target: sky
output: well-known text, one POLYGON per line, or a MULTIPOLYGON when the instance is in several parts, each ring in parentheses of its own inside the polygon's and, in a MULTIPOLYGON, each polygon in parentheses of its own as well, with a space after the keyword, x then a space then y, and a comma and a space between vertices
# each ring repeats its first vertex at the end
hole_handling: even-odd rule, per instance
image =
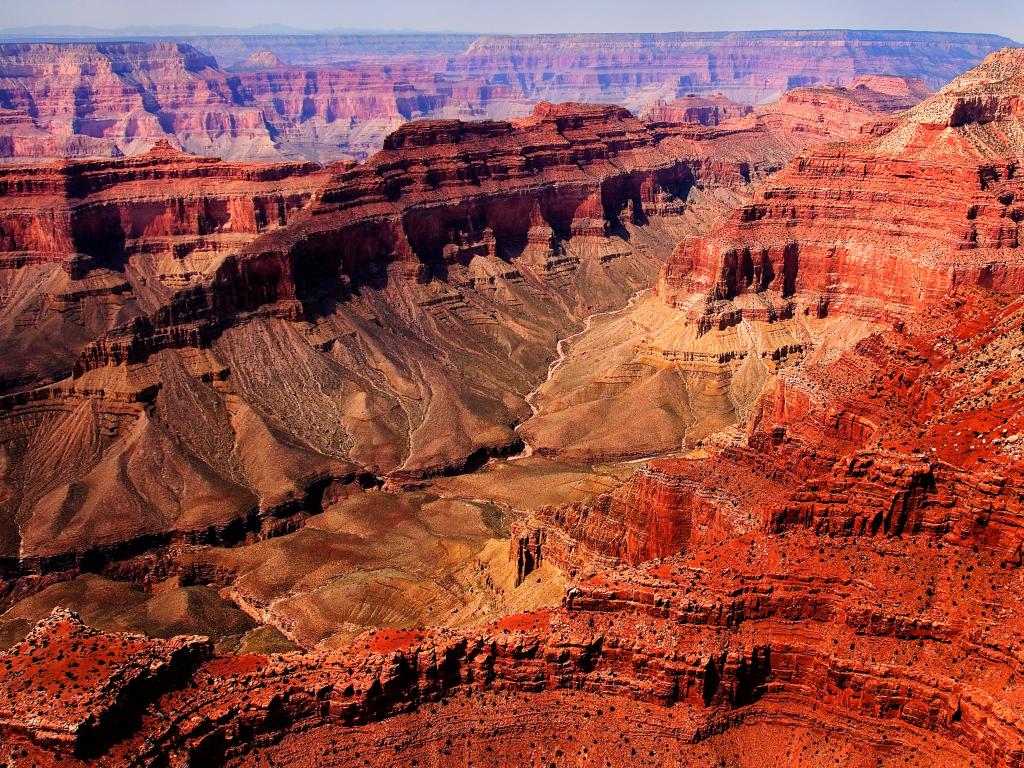
POLYGON ((41 25, 78 25, 105 28, 133 26, 191 25, 242 28, 265 24, 282 24, 308 30, 340 28, 499 33, 688 31, 800 28, 908 29, 998 33, 1024 42, 1024 0, 500 0, 0 0, 0 27, 10 28, 41 25))

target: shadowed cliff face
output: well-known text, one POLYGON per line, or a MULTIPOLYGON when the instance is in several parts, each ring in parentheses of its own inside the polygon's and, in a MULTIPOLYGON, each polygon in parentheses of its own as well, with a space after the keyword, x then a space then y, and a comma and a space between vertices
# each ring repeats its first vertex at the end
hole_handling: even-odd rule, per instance
POLYGON ((1019 261, 1024 55, 1008 48, 911 109, 874 122, 863 115, 905 97, 896 83, 873 81, 873 94, 801 89, 778 106, 712 127, 641 123, 619 108, 544 104, 518 123, 437 121, 402 127, 364 167, 328 169, 305 204, 277 227, 262 229, 189 282, 82 345, 72 379, 4 398, 4 492, 14 501, 10 543, 24 554, 7 585, 16 609, 0 627, 23 626, 57 595, 122 578, 155 595, 130 599, 166 628, 169 609, 150 601, 204 584, 309 649, 296 655, 216 653, 193 637, 167 642, 89 630, 73 615, 57 610, 0 658, 0 755, 50 766, 96 754, 94 764, 390 764, 752 766, 1024 766, 1024 621, 1017 599, 1024 562, 1024 373, 1024 292, 1019 261), (444 479, 430 473, 523 438, 535 454, 444 479), (241 531, 212 517, 229 491, 261 500, 241 531), (796 158, 766 179, 797 135, 813 135, 796 158), (451 621, 411 610, 417 591, 432 594, 419 605, 454 610, 451 621), (614 314, 594 314, 619 306, 658 271, 657 287, 614 314), (155 533, 128 550, 121 521, 155 533), (58 556, 89 536, 103 546, 80 558, 58 556), (46 586, 46 582, 92 568, 105 575, 46 586), (66 671, 89 686, 53 687, 53 676, 66 671), (51 437, 76 427, 76 454, 51 437), (110 725, 128 708, 142 713, 121 731, 110 725), (361 632, 376 611, 391 628, 361 632), (328 614, 345 626, 329 641, 328 614), (126 649, 163 663, 140 665, 126 649))
MULTIPOLYGON (((749 105, 773 101, 792 87, 853 85, 859 75, 875 72, 922 79, 935 88, 1010 41, 996 36, 901 32, 781 32, 769 33, 469 37, 434 35, 215 37, 151 43, 2 44, 0 54, 0 158, 110 157, 138 154, 163 137, 188 152, 239 161, 364 159, 381 147, 385 136, 407 120, 428 118, 499 119, 527 115, 538 101, 619 103, 636 112, 686 96, 723 96, 749 105)), ((650 119, 721 120, 724 112, 661 110, 650 119)))

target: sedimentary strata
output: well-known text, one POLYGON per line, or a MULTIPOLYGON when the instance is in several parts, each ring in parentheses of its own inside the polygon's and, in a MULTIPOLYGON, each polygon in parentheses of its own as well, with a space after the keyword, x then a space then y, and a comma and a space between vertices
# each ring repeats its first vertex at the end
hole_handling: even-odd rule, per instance
POLYGON ((638 112, 657 102, 720 93, 748 105, 772 101, 791 88, 808 85, 846 85, 868 71, 922 78, 934 88, 1010 41, 997 36, 902 32, 781 32, 766 33, 467 37, 456 35, 215 36, 156 42, 80 43, 8 43, 0 46, 0 158, 112 157, 143 152, 161 138, 188 152, 241 161, 366 159, 404 121, 423 118, 500 119, 527 115, 537 102, 585 101, 622 104, 638 112))

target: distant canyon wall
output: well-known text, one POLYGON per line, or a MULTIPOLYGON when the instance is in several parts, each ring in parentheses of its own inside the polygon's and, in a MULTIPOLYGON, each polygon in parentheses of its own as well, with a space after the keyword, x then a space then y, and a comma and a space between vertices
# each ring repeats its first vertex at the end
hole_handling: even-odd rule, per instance
MULTIPOLYGON (((909 32, 784 32, 510 36, 408 35, 218 36, 165 41, 102 43, 14 43, 0 45, 0 160, 15 161, 22 158, 109 157, 138 154, 162 138, 188 152, 238 161, 364 159, 382 147, 384 137, 405 121, 424 118, 503 119, 527 114, 540 100, 615 103, 640 113, 687 96, 723 96, 737 103, 756 104, 773 100, 789 89, 810 85, 849 85, 863 75, 888 74, 917 78, 934 89, 1011 41, 999 36, 909 32)), ((662 116, 706 122, 710 117, 702 112, 662 111, 662 116)))

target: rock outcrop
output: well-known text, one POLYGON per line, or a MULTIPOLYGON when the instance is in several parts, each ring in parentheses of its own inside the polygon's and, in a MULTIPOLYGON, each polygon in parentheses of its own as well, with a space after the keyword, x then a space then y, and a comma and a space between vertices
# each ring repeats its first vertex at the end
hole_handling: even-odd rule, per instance
MULTIPOLYGON (((475 632, 381 632, 362 637, 349 651, 277 657, 229 656, 198 664, 185 688, 165 692, 125 739, 110 746, 94 763, 244 764, 284 758, 335 765, 386 764, 395 759, 443 760, 466 749, 483 765, 511 765, 535 757, 572 753, 603 761, 613 755, 625 765, 645 764, 671 745, 673 765, 696 766, 712 759, 741 767, 772 754, 758 739, 745 750, 731 751, 729 741, 753 729, 769 741, 788 735, 784 764, 810 766, 854 750, 865 765, 880 759, 908 764, 1020 766, 1021 762, 1018 658, 1007 650, 1019 642, 1020 618, 1013 604, 992 605, 989 590, 1006 588, 1014 576, 975 556, 937 558, 922 541, 909 540, 898 559, 873 548, 850 550, 833 540, 803 535, 774 538, 741 537, 702 555, 664 559, 590 578, 570 590, 561 609, 510 618, 475 632), (533 737, 502 725, 548 716, 564 726, 583 721, 573 732, 542 729, 533 737), (798 747, 802 738, 818 742, 813 750, 798 747), (939 607, 957 604, 952 617, 939 607), (998 622, 983 618, 995 609, 998 622), (612 727, 617 737, 600 737, 612 727)), ((73 754, 45 744, 45 733, 29 725, 5 739, 2 754, 29 756, 41 765, 73 762, 73 754)), ((119 636, 99 636, 94 655, 124 642, 119 636)), ((67 664, 80 662, 84 648, 66 651, 67 664)), ((8 654, 15 664, 25 663, 28 647, 8 654)), ((124 662, 115 660, 106 674, 117 680, 124 662)))
POLYGON ((84 342, 143 312, 152 311, 171 296, 215 270, 225 256, 250 242, 258 234, 284 226, 308 203, 327 174, 314 164, 240 165, 186 155, 162 140, 149 151, 129 159, 105 161, 66 161, 46 166, 8 166, 0 170, 0 265, 5 285, 1 323, 8 352, 0 364, 0 389, 11 393, 68 375, 84 342))
POLYGON ((700 96, 692 94, 669 101, 660 99, 642 109, 638 115, 648 122, 693 123, 712 126, 728 121, 729 125, 743 126, 753 124, 763 125, 765 129, 780 136, 791 136, 801 149, 815 144, 856 138, 861 129, 887 115, 911 108, 933 93, 920 79, 881 75, 856 77, 846 85, 825 85, 798 87, 783 93, 777 100, 756 107, 731 101, 722 95, 700 96), (750 115, 755 115, 746 121, 741 120, 750 115))
POLYGON ((38 624, 22 642, 0 655, 4 683, 0 695, 0 727, 9 734, 26 734, 39 744, 86 758, 104 750, 112 741, 130 731, 131 724, 142 708, 171 688, 190 679, 195 666, 211 657, 213 648, 205 638, 182 636, 165 642, 135 635, 106 635, 85 626, 72 612, 56 608, 50 616, 38 624))
POLYGON ((683 97, 669 101, 660 99, 649 105, 640 113, 640 117, 651 122, 698 123, 704 125, 717 125, 725 120, 747 116, 754 110, 752 106, 733 102, 721 95, 703 97, 692 94, 688 94, 683 97))
POLYGON ((919 79, 877 75, 856 78, 846 86, 814 86, 797 88, 783 94, 777 101, 757 108, 748 120, 765 125, 766 129, 776 135, 788 137, 797 144, 796 153, 815 144, 851 140, 862 132, 875 130, 874 123, 893 113, 912 108, 932 93, 919 79))
POLYGON ((683 242, 663 273, 658 290, 667 302, 680 308, 700 295, 705 316, 721 317, 715 303, 749 297, 820 317, 835 310, 864 316, 891 317, 935 303, 958 286, 977 285, 1001 293, 1020 293, 1022 277, 1016 251, 1019 245, 1019 184, 1013 176, 1024 150, 1020 137, 1022 118, 1018 93, 1024 85, 1015 50, 1010 49, 990 56, 983 65, 953 82, 897 120, 876 127, 874 136, 855 143, 810 150, 771 180, 750 205, 738 211, 711 236, 683 242))

